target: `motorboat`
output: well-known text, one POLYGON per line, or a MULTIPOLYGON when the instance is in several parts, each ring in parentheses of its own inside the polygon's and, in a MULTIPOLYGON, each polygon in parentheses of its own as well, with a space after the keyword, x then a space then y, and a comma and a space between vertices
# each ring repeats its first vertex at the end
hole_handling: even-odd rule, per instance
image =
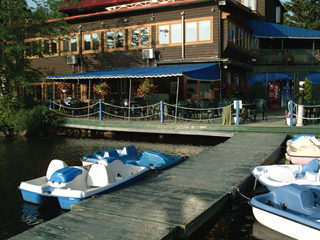
POLYGON ((77 166, 69 167, 64 161, 55 159, 50 162, 45 176, 27 181, 21 182, 19 189, 24 200, 35 204, 39 204, 43 203, 45 198, 57 198, 62 209, 69 210, 71 209, 71 205, 97 194, 115 189, 117 187, 125 185, 143 178, 150 169, 142 166, 126 165, 121 160, 116 160, 110 163, 103 161, 97 163, 97 164, 85 166, 77 166))
POLYGON ((307 140, 311 140, 314 144, 320 146, 320 140, 316 138, 314 134, 300 134, 302 135, 298 135, 292 139, 289 139, 286 143, 287 147, 290 144, 307 140))
POLYGON ((255 167, 252 171, 252 175, 263 185, 270 191, 272 191, 279 187, 295 183, 301 185, 307 185, 320 186, 320 175, 319 171, 320 165, 320 159, 314 159, 305 165, 292 165, 294 164, 286 165, 277 165, 261 166, 255 167))
POLYGON ((164 153, 151 150, 147 150, 144 152, 138 152, 134 145, 129 145, 131 146, 126 146, 122 149, 112 149, 104 151, 98 151, 94 153, 89 155, 83 156, 82 161, 83 166, 87 165, 94 164, 101 160, 104 160, 110 163, 115 160, 121 160, 125 164, 147 167, 151 169, 164 169, 169 167, 183 160, 182 156, 169 156, 164 153))
POLYGON ((310 161, 315 158, 320 158, 320 145, 316 145, 311 139, 304 139, 306 140, 295 141, 291 143, 288 144, 286 150, 286 159, 292 163, 293 164, 306 164, 310 161))
POLYGON ((271 229, 272 229, 290 237, 301 240, 320 239, 320 188, 318 187, 293 184, 280 187, 271 192, 253 197, 249 202, 252 207, 254 217, 257 221, 271 229))

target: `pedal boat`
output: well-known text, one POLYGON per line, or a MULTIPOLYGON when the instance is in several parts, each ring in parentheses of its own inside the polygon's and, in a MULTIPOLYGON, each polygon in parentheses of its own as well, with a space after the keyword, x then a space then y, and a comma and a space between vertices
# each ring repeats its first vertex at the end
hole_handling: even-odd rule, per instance
POLYGON ((124 147, 121 151, 121 149, 112 149, 104 151, 98 151, 94 153, 89 155, 83 156, 82 161, 83 166, 87 165, 94 164, 101 160, 104 160, 110 163, 115 160, 121 160, 124 164, 147 167, 151 169, 164 169, 169 167, 182 161, 184 159, 180 156, 169 156, 164 153, 158 152, 152 150, 148 150, 144 152, 138 152, 134 145, 124 147))
POLYGON ((64 161, 60 160, 52 160, 49 165, 45 176, 31 180, 23 182, 18 186, 24 200, 36 204, 41 204, 46 197, 57 197, 61 208, 67 210, 71 210, 71 205, 90 197, 116 188, 133 182, 143 178, 150 169, 141 166, 125 165, 121 160, 116 160, 111 163, 104 161, 99 162, 93 165, 68 167, 64 161))
POLYGON ((252 174, 262 185, 266 186, 269 191, 272 191, 282 186, 293 184, 305 185, 320 186, 320 175, 319 171, 320 165, 320 159, 314 159, 305 165, 278 165, 260 166, 256 167, 252 170, 252 174))
POLYGON ((295 239, 305 240, 316 239, 320 239, 320 205, 319 207, 320 199, 320 188, 318 187, 293 184, 281 187, 271 192, 253 197, 249 203, 252 207, 253 213, 256 220, 267 227, 295 239))
POLYGON ((302 141, 297 141, 287 145, 286 152, 286 159, 290 161, 291 161, 292 164, 306 164, 310 161, 315 158, 320 158, 320 145, 316 145, 313 141, 309 139, 306 139, 302 141))

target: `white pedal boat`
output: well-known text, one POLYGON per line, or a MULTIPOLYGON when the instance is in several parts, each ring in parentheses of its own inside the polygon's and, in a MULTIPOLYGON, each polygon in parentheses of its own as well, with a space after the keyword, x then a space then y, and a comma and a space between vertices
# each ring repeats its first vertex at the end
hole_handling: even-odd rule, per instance
POLYGON ((288 143, 286 150, 286 159, 291 161, 291 163, 296 164, 306 164, 310 161, 315 158, 320 158, 320 145, 316 145, 311 139, 304 139, 306 140, 296 141, 292 143, 288 143))
POLYGON ((287 185, 292 184, 307 185, 320 186, 320 175, 319 171, 320 165, 320 159, 314 159, 305 165, 280 165, 258 166, 252 170, 252 175, 263 185, 267 187, 269 191, 275 190, 276 188, 287 185))
POLYGON ((116 160, 111 163, 104 161, 99 162, 93 165, 68 167, 66 163, 61 160, 52 160, 49 165, 47 171, 46 176, 23 182, 20 184, 19 188, 25 201, 37 204, 41 204, 46 197, 54 197, 58 198, 60 205, 62 209, 70 210, 72 205, 87 198, 115 188, 120 186, 125 185, 143 178, 146 173, 149 169, 141 166, 125 165, 122 161, 116 160))
POLYGON ((298 142, 307 140, 311 140, 315 145, 319 145, 320 147, 320 143, 319 139, 316 138, 314 134, 300 134, 302 135, 298 135, 292 139, 289 139, 286 143, 287 147, 290 144, 298 142))
POLYGON ((320 188, 313 186, 303 186, 295 184, 285 186, 281 187, 271 192, 253 197, 250 201, 254 216, 260 223, 272 229, 295 239, 305 240, 320 239, 320 188))

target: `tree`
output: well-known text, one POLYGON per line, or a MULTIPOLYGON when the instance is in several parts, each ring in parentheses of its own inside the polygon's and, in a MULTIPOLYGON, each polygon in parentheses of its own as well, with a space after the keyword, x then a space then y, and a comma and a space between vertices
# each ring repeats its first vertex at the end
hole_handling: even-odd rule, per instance
MULTIPOLYGON (((41 70, 32 68, 27 55, 31 53, 33 56, 42 57, 45 50, 43 45, 38 40, 31 43, 24 41, 29 38, 49 38, 62 36, 68 33, 67 29, 68 25, 64 18, 63 14, 58 11, 59 8, 64 1, 62 0, 44 0, 40 1, 32 0, 39 6, 35 9, 28 8, 25 0, 2 0, 0 3, 0 48, 2 51, 2 56, 0 59, 0 97, 4 94, 13 94, 18 97, 31 90, 30 86, 30 82, 39 81, 41 76, 41 70), (51 19, 56 19, 53 21, 47 21, 51 19)), ((78 0, 69 0, 66 4, 75 4, 78 0)))
POLYGON ((303 28, 316 30, 320 30, 320 0, 292 0, 284 3, 284 8, 288 11, 284 16, 284 24, 286 25, 303 28))

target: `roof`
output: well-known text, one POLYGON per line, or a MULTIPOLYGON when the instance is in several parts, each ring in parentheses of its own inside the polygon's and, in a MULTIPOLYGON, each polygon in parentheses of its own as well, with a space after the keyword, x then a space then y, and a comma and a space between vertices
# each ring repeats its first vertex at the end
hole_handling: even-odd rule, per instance
MULTIPOLYGON (((105 7, 110 6, 125 4, 134 2, 138 2, 141 0, 80 0, 78 3, 78 5, 82 6, 82 9, 88 9, 105 7)), ((60 8, 59 11, 64 12, 74 11, 78 10, 76 6, 68 6, 66 7, 60 8)))
POLYGON ((83 79, 106 79, 129 78, 159 78, 177 76, 183 76, 187 77, 191 79, 198 80, 209 81, 220 80, 220 69, 218 63, 194 64, 173 65, 154 67, 127 68, 119 69, 110 69, 92 72, 82 73, 78 74, 62 75, 48 76, 45 78, 54 80, 83 79))
POLYGON ((278 24, 272 23, 253 20, 247 20, 246 22, 247 26, 251 28, 253 30, 253 34, 251 35, 261 38, 282 38, 303 39, 320 39, 320 31, 301 28, 289 26, 278 24))

